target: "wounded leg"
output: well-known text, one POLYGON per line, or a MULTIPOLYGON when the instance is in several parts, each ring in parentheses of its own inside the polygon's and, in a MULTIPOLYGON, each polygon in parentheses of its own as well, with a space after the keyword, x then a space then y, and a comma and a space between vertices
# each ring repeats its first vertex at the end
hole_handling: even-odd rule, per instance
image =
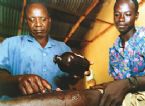
POLYGON ((6 101, 2 101, 0 102, 0 106, 98 106, 101 96, 101 95, 100 91, 96 90, 89 90, 77 91, 67 90, 69 91, 55 92, 57 91, 53 92, 44 94, 38 94, 26 96, 20 97, 10 100, 6 101))

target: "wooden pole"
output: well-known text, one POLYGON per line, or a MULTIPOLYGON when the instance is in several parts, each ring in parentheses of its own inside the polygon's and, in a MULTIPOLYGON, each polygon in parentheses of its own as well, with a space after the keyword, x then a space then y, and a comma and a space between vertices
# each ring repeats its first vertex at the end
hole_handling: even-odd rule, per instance
POLYGON ((99 3, 99 0, 94 0, 84 13, 79 19, 76 23, 77 24, 73 24, 75 25, 73 26, 68 34, 68 36, 67 34, 64 40, 65 43, 71 38, 73 34, 77 29, 80 25, 80 24, 86 17, 93 9, 96 5, 97 4, 99 3))
POLYGON ((21 13, 19 22, 17 35, 20 35, 22 31, 22 26, 24 19, 24 11, 27 1, 28 0, 23 0, 23 5, 21 13))

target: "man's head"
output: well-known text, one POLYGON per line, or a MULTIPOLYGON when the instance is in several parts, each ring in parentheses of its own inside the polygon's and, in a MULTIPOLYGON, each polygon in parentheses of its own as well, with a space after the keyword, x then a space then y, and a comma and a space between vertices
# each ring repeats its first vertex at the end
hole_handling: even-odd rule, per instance
POLYGON ((116 0, 114 7, 114 21, 117 28, 120 33, 124 33, 129 31, 133 28, 135 27, 135 21, 138 17, 138 4, 137 0, 116 0))
POLYGON ((25 9, 25 16, 27 24, 31 34, 37 39, 41 38, 45 38, 48 37, 48 33, 51 25, 51 17, 49 15, 47 8, 44 4, 40 3, 32 3, 28 5, 27 5, 25 9))

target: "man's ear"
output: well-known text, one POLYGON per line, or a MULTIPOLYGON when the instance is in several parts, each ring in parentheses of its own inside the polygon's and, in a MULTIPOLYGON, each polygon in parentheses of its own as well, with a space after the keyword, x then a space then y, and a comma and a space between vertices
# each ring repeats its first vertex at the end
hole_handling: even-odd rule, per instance
POLYGON ((47 18, 50 20, 48 20, 51 24, 51 18, 47 18))
POLYGON ((136 14, 136 19, 138 19, 139 13, 138 11, 136 14))

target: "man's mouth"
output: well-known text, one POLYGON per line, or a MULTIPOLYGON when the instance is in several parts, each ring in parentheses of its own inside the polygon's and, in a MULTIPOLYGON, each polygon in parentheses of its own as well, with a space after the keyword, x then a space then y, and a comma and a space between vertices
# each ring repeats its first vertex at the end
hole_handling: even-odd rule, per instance
POLYGON ((125 28, 127 26, 125 25, 118 25, 119 28, 125 28))
POLYGON ((119 28, 124 28, 125 26, 120 25, 119 28))
POLYGON ((40 33, 44 32, 44 30, 34 30, 35 32, 40 33))

